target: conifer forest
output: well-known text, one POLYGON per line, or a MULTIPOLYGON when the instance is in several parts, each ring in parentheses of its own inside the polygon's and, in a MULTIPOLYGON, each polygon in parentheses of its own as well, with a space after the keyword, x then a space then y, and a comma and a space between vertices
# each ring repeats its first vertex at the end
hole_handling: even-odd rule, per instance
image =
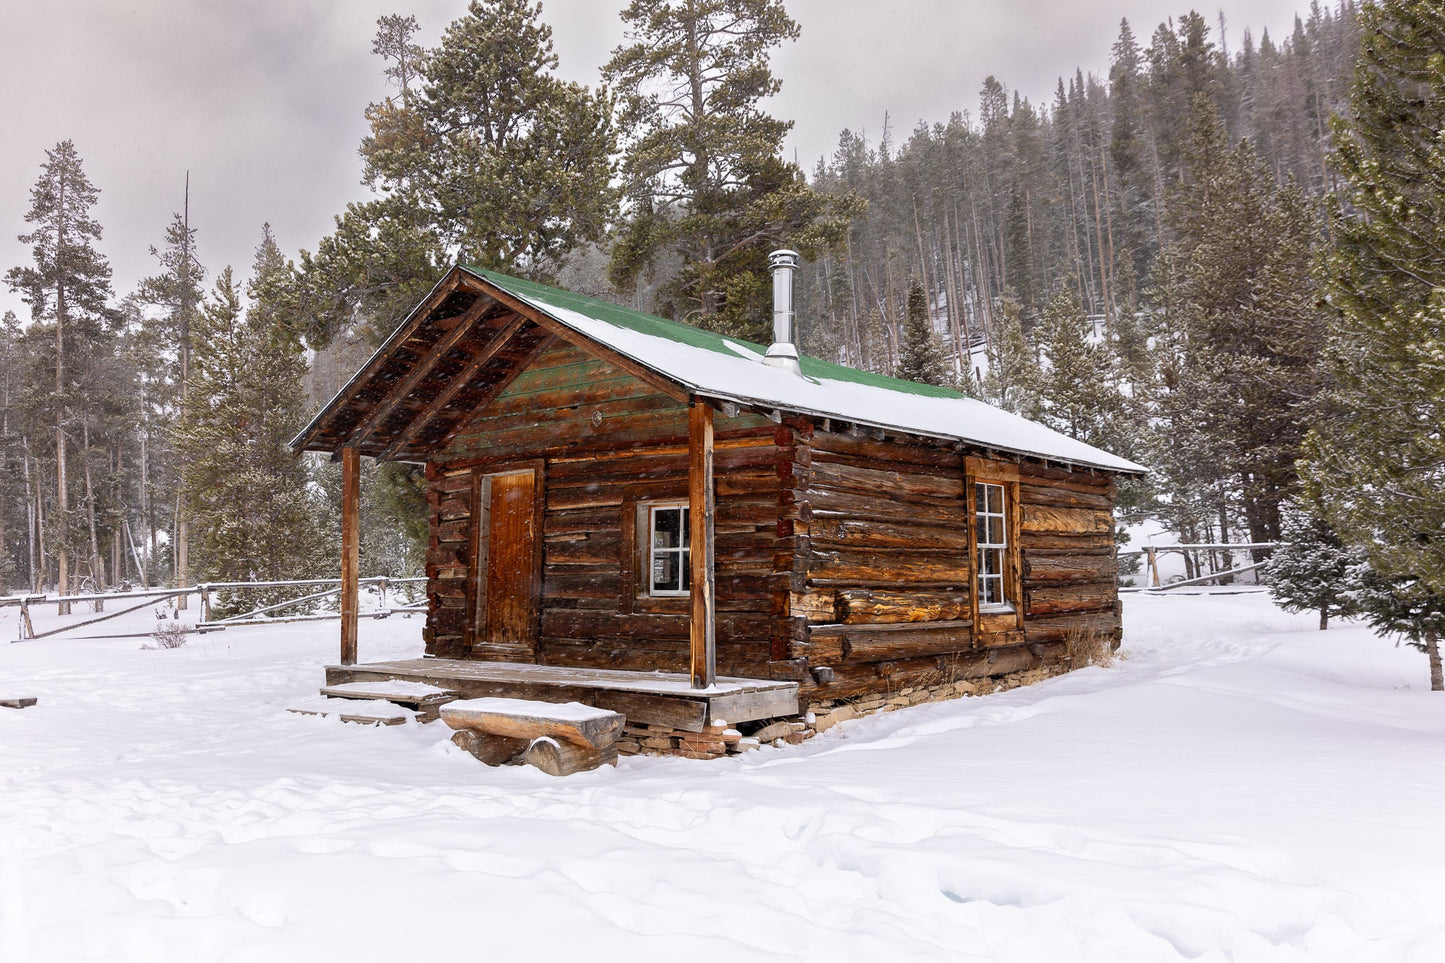
MULTIPOLYGON (((1160 24, 1119 23, 1106 75, 1060 65, 1054 96, 1035 104, 990 74, 944 123, 840 131, 832 154, 801 165, 783 156, 790 119, 771 115, 766 101, 788 79, 773 72, 770 55, 804 29, 778 0, 633 0, 622 12, 626 36, 591 87, 560 79, 545 11, 527 0, 472 0, 431 49, 418 43, 419 23, 404 11, 378 20, 372 54, 389 93, 367 108, 360 152, 365 198, 337 211, 334 230, 298 251, 282 251, 258 211, 252 263, 201 265, 194 252, 208 218, 193 210, 157 213, 151 276, 130 291, 114 289, 84 144, 34 145, 36 177, 24 223, 8 224, 34 256, 0 270, 30 310, 0 323, 0 584, 8 592, 332 575, 337 567, 339 471, 290 453, 287 443, 452 264, 465 263, 551 283, 757 342, 771 340, 767 253, 784 246, 802 253, 798 313, 803 351, 854 367, 949 386, 1151 467, 1149 477, 1120 488, 1122 523, 1153 517, 1185 542, 1310 542, 1351 571, 1370 569, 1356 588, 1303 603, 1322 616, 1360 611, 1419 642, 1433 644, 1445 616, 1445 12, 1435 0, 1315 1, 1278 37, 1192 11, 1160 24)), ((389 464, 366 468, 361 574, 415 575, 425 548, 425 520, 414 470, 389 464)))

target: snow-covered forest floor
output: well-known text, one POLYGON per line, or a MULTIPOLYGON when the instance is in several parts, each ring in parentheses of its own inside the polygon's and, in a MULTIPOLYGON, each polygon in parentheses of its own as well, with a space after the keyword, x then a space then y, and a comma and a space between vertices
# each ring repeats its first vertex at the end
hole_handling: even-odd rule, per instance
MULTIPOLYGON (((315 691, 335 650, 335 623, 233 629, 169 650, 142 650, 140 640, 49 640, 0 645, 0 696, 38 695, 37 707, 0 711, 0 961, 389 961, 439 955, 493 959, 682 960, 1440 960, 1445 952, 1445 696, 1427 692, 1425 658, 1352 626, 1321 632, 1255 596, 1126 598, 1123 658, 1021 690, 883 714, 842 725, 799 747, 762 750, 716 762, 645 758, 559 780, 525 767, 488 769, 450 744, 444 725, 369 729, 285 711, 315 691)), ((419 655, 421 618, 362 621, 361 659, 419 655)), ((13 608, 0 629, 13 638, 13 608)))

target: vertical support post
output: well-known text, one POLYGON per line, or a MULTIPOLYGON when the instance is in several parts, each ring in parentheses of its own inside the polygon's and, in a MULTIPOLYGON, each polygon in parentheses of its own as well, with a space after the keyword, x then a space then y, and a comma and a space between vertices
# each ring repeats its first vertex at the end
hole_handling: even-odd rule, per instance
POLYGON ((712 408, 704 401, 694 400, 689 407, 690 598, 691 602, 690 638, 690 659, 692 687, 708 688, 715 682, 716 618, 714 547, 715 496, 714 475, 714 425, 712 408))
POLYGON ((210 590, 208 584, 203 583, 197 587, 200 594, 201 622, 209 622, 211 619, 211 607, 210 590))
POLYGON ((1160 581, 1158 569, 1156 551, 1152 546, 1145 549, 1148 559, 1148 565, 1152 587, 1160 587, 1160 581))
POLYGON ((340 643, 340 661, 342 665, 354 665, 357 660, 358 614, 359 608, 359 519, 360 497, 360 453, 358 449, 348 447, 341 450, 342 476, 342 524, 340 612, 341 616, 340 643))

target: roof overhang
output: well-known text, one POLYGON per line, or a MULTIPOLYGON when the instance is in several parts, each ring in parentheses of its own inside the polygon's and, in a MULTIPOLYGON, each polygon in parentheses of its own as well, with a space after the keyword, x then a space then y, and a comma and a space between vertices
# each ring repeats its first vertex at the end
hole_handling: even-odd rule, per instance
POLYGON ((332 452, 351 446, 376 459, 422 461, 515 377, 542 344, 553 337, 578 346, 680 401, 696 398, 753 409, 829 419, 884 431, 933 438, 1074 466, 1130 475, 1146 473, 1146 468, 974 399, 804 358, 802 376, 761 364, 764 348, 714 335, 556 289, 464 267, 453 268, 292 443, 293 449, 332 452))

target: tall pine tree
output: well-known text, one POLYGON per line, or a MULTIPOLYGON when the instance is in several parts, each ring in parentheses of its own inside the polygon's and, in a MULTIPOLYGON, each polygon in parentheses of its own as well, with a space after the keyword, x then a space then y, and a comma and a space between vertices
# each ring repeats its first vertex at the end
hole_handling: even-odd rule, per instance
POLYGON ((241 290, 229 267, 218 276, 213 295, 196 319, 196 349, 186 404, 177 438, 183 477, 194 524, 197 574, 208 580, 231 581, 287 579, 308 576, 322 554, 306 469, 288 447, 305 414, 301 380, 306 366, 295 332, 267 300, 268 293, 278 290, 277 278, 289 270, 267 227, 257 250, 250 287, 251 309, 243 311, 241 290))
POLYGON ((1335 167, 1348 183, 1347 203, 1334 210, 1333 222, 1337 244, 1327 268, 1332 322, 1326 360, 1333 385, 1328 395, 1331 417, 1312 437, 1307 474, 1315 494, 1343 538, 1367 550, 1372 567, 1384 577, 1418 581, 1436 595, 1445 596, 1445 348, 1445 122, 1445 8, 1432 0, 1382 0, 1362 7, 1363 46, 1351 96, 1351 119, 1335 122, 1335 167))
POLYGON ((782 139, 791 124, 765 114, 760 103, 780 89, 768 65, 770 49, 799 35, 781 0, 633 0, 621 15, 629 27, 626 44, 616 50, 603 72, 620 96, 622 125, 627 139, 622 166, 627 204, 623 225, 613 244, 612 275, 618 286, 630 290, 645 272, 662 270, 671 257, 681 263, 659 292, 657 309, 673 317, 757 341, 767 342, 768 252, 779 246, 792 246, 809 258, 840 244, 859 202, 849 196, 834 198, 811 191, 797 165, 781 160, 782 139))
POLYGON ((57 563, 57 590, 61 595, 69 593, 72 555, 80 540, 79 519, 72 514, 68 451, 75 441, 69 437, 77 394, 76 374, 68 363, 79 345, 98 337, 114 319, 109 304, 111 268, 95 247, 103 230, 90 214, 100 192, 89 182, 73 142, 64 140, 48 151, 41 176, 31 193, 31 207, 25 219, 34 229, 18 238, 32 247, 33 264, 11 268, 4 277, 12 290, 18 290, 30 306, 34 323, 49 327, 53 335, 53 394, 48 402, 53 416, 56 496, 51 541, 57 563))

